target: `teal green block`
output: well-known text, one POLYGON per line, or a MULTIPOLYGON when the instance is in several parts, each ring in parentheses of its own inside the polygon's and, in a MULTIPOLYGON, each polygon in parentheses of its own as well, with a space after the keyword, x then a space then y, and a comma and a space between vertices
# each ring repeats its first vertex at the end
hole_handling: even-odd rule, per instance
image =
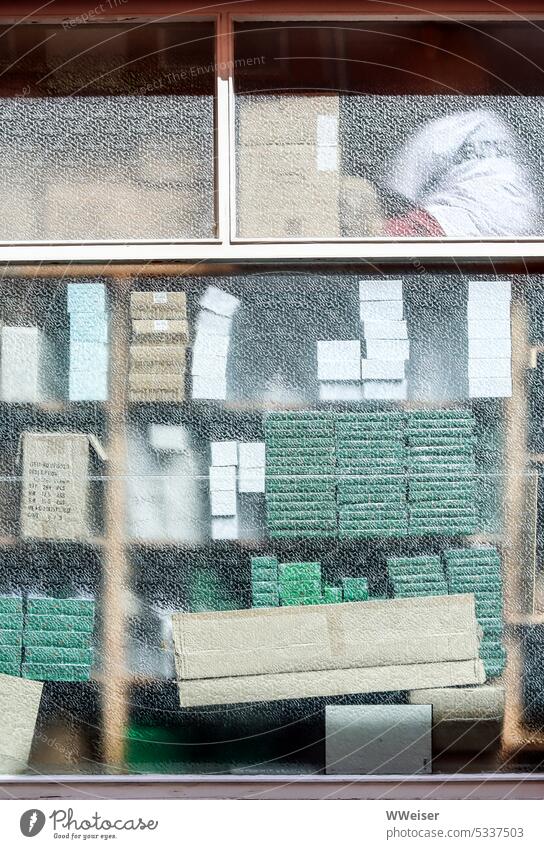
POLYGON ((275 607, 279 606, 279 597, 277 593, 263 593, 261 594, 257 594, 252 596, 252 601, 253 607, 275 607))
POLYGON ((430 596, 437 597, 446 596, 449 594, 438 588, 434 588, 426 590, 416 588, 411 590, 408 589, 404 590, 395 591, 394 598, 404 598, 425 597, 430 596))
POLYGON ((0 645, 0 664, 11 664, 20 663, 22 655, 21 647, 17 646, 8 646, 0 645))
POLYGON ((410 509, 410 515, 412 519, 469 519, 475 517, 475 512, 474 507, 459 508, 425 507, 417 507, 411 504, 410 509))
POLYGON ((361 529, 340 529, 338 536, 339 539, 348 540, 360 539, 391 538, 401 538, 408 535, 407 530, 402 528, 396 529, 381 529, 378 531, 374 530, 372 531, 361 529))
POLYGON ((302 492, 284 493, 272 493, 268 492, 266 496, 266 503, 268 508, 291 507, 294 509, 309 505, 327 505, 335 503, 333 492, 318 492, 306 493, 302 492))
POLYGON ((389 570, 395 570, 399 568, 413 570, 420 570, 425 572, 442 571, 441 561, 439 556, 431 555, 417 555, 412 557, 387 557, 386 563, 389 570))
POLYGON ((339 527, 343 530, 387 530, 406 529, 407 525, 406 520, 347 520, 345 521, 341 521, 339 527))
POLYGON ((48 664, 52 663, 85 665, 91 666, 94 659, 94 653, 92 648, 76 648, 53 646, 45 647, 43 646, 25 647, 25 662, 30 663, 48 664))
POLYGON ((254 567, 251 572, 251 582, 274 582, 277 586, 277 569, 274 570, 270 568, 264 567, 254 567))
POLYGON ((27 601, 27 614, 48 615, 58 615, 83 616, 93 617, 95 612, 95 601, 89 599, 67 598, 29 597, 27 601))
POLYGON ((321 581, 306 581, 296 582, 292 581, 285 585, 280 585, 279 593, 280 601, 282 602, 288 599, 298 599, 300 598, 322 596, 321 581))
POLYGON ((23 663, 21 671, 22 677, 33 680, 50 681, 84 681, 89 680, 90 674, 90 668, 86 665, 82 664, 38 663, 23 663))
POLYGON ((336 530, 336 522, 327 520, 282 520, 269 521, 269 529, 276 531, 328 531, 332 532, 336 530))
POLYGON ((18 629, 8 630, 4 629, 0 631, 0 645, 5 646, 22 646, 22 629, 18 629))
POLYGON ((92 633, 94 625, 93 618, 86 616, 52 615, 27 614, 25 622, 25 632, 32 631, 71 631, 85 633, 92 633))
POLYGON ((87 632, 65 631, 36 631, 25 631, 24 636, 24 643, 25 647, 34 646, 51 646, 62 647, 85 648, 90 646, 92 641, 92 634, 87 632))
POLYGON ((468 560, 472 561, 477 559, 487 563, 490 556, 494 561, 495 559, 500 561, 499 551, 495 548, 490 546, 483 546, 485 547, 473 548, 464 548, 448 549, 443 552, 443 557, 447 560, 451 559, 456 561, 461 560, 468 560))
POLYGON ((324 603, 338 603, 342 601, 342 592, 341 588, 337 587, 329 586, 325 586, 323 592, 323 597, 324 603))
POLYGON ((281 606, 302 606, 322 604, 323 603, 323 599, 321 595, 314 595, 316 596, 284 599, 281 600, 281 606))
POLYGON ((269 529, 269 535, 271 539, 291 539, 295 540, 302 539, 335 539, 337 536, 337 531, 325 531, 307 530, 303 531, 297 530, 269 529))
POLYGON ((20 677, 21 673, 21 666, 20 662, 0 662, 0 674, 17 677, 20 677))
POLYGON ((269 593, 277 593, 278 589, 278 584, 277 580, 273 581, 258 581, 254 580, 252 583, 252 591, 254 594, 269 593))
POLYGON ((302 521, 313 520, 326 521, 335 523, 337 514, 335 509, 329 508, 324 509, 312 508, 309 504, 306 509, 273 509, 267 508, 267 522, 302 521))
POLYGON ((22 597, 18 596, 0 596, 0 616, 16 614, 22 615, 23 609, 22 597))
POLYGON ((22 630, 23 626, 23 613, 2 613, 0 616, 0 630, 22 630))
POLYGON ((321 563, 316 561, 308 562, 292 562, 280 564, 279 569, 279 576, 282 583, 286 581, 295 581, 309 579, 317 579, 321 580, 321 563))
POLYGON ((367 578, 347 577, 342 579, 342 596, 344 601, 367 601, 369 596, 368 582, 367 578))

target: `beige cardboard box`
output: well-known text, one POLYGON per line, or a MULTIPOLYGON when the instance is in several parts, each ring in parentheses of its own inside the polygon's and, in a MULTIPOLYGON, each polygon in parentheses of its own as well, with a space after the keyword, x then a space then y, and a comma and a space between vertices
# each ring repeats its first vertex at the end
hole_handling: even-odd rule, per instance
POLYGON ((86 539, 89 535, 89 479, 90 445, 102 460, 106 458, 97 438, 91 435, 78 433, 38 433, 26 432, 21 437, 22 459, 22 489, 20 514, 21 536, 28 538, 55 539, 86 539))
POLYGON ((130 345, 130 368, 134 373, 145 374, 183 374, 186 366, 186 347, 182 345, 130 345))
POLYGON ((330 119, 338 121, 339 115, 339 96, 333 95, 304 96, 278 95, 247 97, 241 96, 237 99, 239 138, 239 147, 270 145, 281 143, 323 145, 334 142, 334 122, 331 126, 330 119))
POLYGON ((133 338, 136 343, 165 344, 188 343, 188 323, 186 319, 179 320, 161 319, 132 319, 132 330, 133 338))
POLYGON ((43 683, 26 679, 0 674, 0 773, 6 775, 22 773, 26 770, 39 709, 43 687, 43 683))
POLYGON ((186 293, 178 291, 136 291, 131 293, 130 302, 130 314, 133 319, 187 319, 187 306, 186 293))
POLYGON ((157 374, 131 372, 129 374, 129 401, 134 402, 182 402, 185 398, 185 376, 183 372, 177 373, 163 373, 157 374))
POLYGON ((409 702, 414 705, 429 704, 433 708, 433 746, 436 751, 461 752, 480 752, 486 749, 499 746, 504 722, 505 700, 504 688, 496 686, 483 686, 479 687, 418 690, 409 694, 409 702))
POLYGON ((474 683, 483 681, 483 670, 478 657, 480 630, 476 619, 473 595, 461 595, 299 607, 286 607, 192 614, 181 613, 172 615, 177 675, 180 680, 180 697, 182 704, 205 704, 303 696, 401 689, 411 680, 410 689, 427 686, 426 681, 474 683))
POLYGON ((133 390, 129 392, 128 398, 129 402, 134 403, 182 403, 185 399, 185 390, 176 390, 158 389, 156 390, 133 390))
POLYGON ((228 704, 353 694, 379 692, 393 692, 416 688, 461 686, 484 683, 485 675, 482 662, 474 658, 473 660, 342 669, 244 676, 178 681, 180 704, 183 708, 217 704, 228 704))

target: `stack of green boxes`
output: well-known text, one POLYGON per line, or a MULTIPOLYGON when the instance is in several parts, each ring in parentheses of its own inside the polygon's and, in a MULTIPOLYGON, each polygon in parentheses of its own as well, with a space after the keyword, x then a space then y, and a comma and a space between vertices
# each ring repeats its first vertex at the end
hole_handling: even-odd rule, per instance
POLYGON ((279 597, 281 606, 294 605, 307 605, 323 603, 321 573, 321 564, 317 562, 294 562, 279 565, 279 597))
POLYGON ((342 598, 344 602, 355 601, 365 601, 369 599, 369 593, 368 580, 363 577, 346 577, 342 579, 342 598))
POLYGON ((399 537, 407 534, 407 519, 404 428, 405 413, 392 411, 380 413, 341 414, 337 417, 336 430, 336 445, 338 476, 338 498, 339 538, 399 537))
POLYGON ((392 585, 394 598, 405 598, 419 596, 448 595, 448 588, 441 560, 439 555, 420 555, 409 557, 393 557, 386 559, 388 575, 392 585))
POLYGON ((0 600, 0 673, 15 676, 20 676, 21 672, 23 622, 23 607, 22 596, 2 596, 0 600))
POLYGON ((280 602, 278 579, 278 562, 276 558, 272 556, 260 556, 251 558, 251 583, 252 603, 253 607, 271 607, 278 606, 280 602))
POLYGON ((266 445, 266 503, 268 527, 271 538, 320 538, 337 536, 336 500, 335 422, 333 414, 324 412, 283 412, 266 415, 264 424, 266 445))
POLYGON ((502 584, 500 555, 494 547, 483 547, 472 549, 453 549, 443 552, 449 589, 449 593, 473 593, 475 597, 476 615, 483 632, 483 636, 480 648, 480 656, 483 662, 487 677, 495 677, 501 675, 505 666, 506 655, 502 642, 504 624, 503 615, 502 584))
POLYGON ((339 603, 343 601, 343 592, 341 587, 337 587, 328 585, 325 585, 323 589, 323 603, 328 604, 339 603))
POLYGON ((409 495, 410 510, 409 533, 418 536, 430 534, 444 536, 473 533, 477 526, 477 515, 475 506, 476 484, 476 470, 474 458, 474 420, 470 411, 461 409, 415 411, 409 414, 407 427, 409 495))
POLYGON ((22 667, 22 677, 45 681, 80 681, 89 679, 93 658, 93 637, 95 604, 92 599, 70 598, 28 597, 23 636, 24 657, 22 667))
POLYGON ((200 612, 237 609, 239 602, 227 581, 224 568, 217 564, 195 564, 191 570, 188 591, 189 608, 191 612, 200 612))

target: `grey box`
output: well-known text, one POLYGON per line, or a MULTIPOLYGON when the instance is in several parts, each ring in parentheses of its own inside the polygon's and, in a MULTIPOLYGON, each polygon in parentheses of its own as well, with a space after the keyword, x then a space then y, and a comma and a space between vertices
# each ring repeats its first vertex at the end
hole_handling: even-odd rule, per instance
POLYGON ((326 707, 326 773, 337 775, 359 775, 374 774, 393 775, 426 774, 431 772, 432 749, 432 705, 332 705, 326 707))

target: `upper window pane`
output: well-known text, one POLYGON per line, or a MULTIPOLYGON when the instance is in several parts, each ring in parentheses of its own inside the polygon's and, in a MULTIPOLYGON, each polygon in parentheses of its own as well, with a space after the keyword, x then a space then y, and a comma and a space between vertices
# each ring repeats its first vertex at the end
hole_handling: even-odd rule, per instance
POLYGON ((214 205, 214 28, 211 22, 167 25, 23 26, 0 30, 0 240, 136 240, 209 238, 215 236, 214 205))
POLYGON ((440 237, 465 238, 540 236, 543 227, 544 181, 541 161, 544 76, 539 60, 543 42, 541 30, 531 23, 450 24, 432 23, 341 22, 299 23, 239 23, 236 38, 237 235, 242 238, 440 237))

